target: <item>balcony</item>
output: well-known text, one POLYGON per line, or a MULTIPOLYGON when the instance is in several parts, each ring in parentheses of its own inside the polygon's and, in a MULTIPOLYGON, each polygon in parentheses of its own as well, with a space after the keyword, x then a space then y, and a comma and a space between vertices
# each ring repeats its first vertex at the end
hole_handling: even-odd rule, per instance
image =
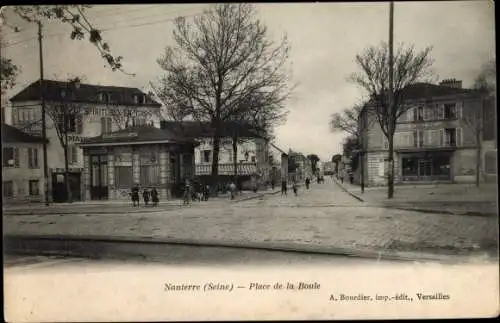
MULTIPOLYGON (((254 174, 258 172, 257 163, 246 162, 242 163, 238 163, 237 168, 238 175, 250 175, 254 174)), ((197 176, 210 175, 211 173, 212 165, 209 163, 205 164, 195 164, 195 175, 197 176)), ((219 163, 218 168, 218 175, 234 175, 234 163, 219 163)))

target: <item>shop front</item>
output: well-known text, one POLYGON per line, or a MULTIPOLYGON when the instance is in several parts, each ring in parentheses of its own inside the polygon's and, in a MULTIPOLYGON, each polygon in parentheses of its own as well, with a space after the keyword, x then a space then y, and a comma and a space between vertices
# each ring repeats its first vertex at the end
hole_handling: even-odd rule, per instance
POLYGON ((129 199, 132 187, 138 186, 140 190, 156 188, 163 200, 172 198, 172 192, 175 186, 187 179, 191 179, 194 171, 194 161, 193 156, 196 143, 165 130, 154 128, 150 126, 143 126, 130 128, 112 133, 88 139, 80 144, 84 154, 84 167, 83 174, 84 200, 110 200, 129 199))
POLYGON ((401 164, 400 176, 401 182, 432 182, 441 181, 445 182, 452 181, 453 177, 452 171, 453 151, 448 150, 439 150, 431 151, 428 150, 424 151, 418 151, 398 152, 401 164))

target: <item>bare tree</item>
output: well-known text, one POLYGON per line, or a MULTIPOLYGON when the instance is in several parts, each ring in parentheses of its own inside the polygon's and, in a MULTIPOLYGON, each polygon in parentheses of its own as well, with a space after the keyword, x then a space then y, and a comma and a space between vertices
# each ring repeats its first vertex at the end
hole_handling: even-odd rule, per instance
POLYGON ((84 111, 83 107, 79 104, 74 102, 72 99, 73 94, 78 90, 80 81, 78 78, 69 80, 67 89, 63 89, 61 93, 61 100, 57 102, 47 102, 47 114, 52 121, 62 148, 64 152, 65 173, 64 180, 66 191, 66 198, 68 203, 71 203, 72 199, 72 194, 69 179, 69 161, 68 150, 69 144, 68 135, 71 133, 81 133, 82 129, 82 115, 84 111))
POLYGON ((353 108, 345 109, 340 113, 333 114, 330 121, 330 127, 333 132, 344 132, 354 138, 356 145, 355 149, 359 151, 355 155, 359 157, 360 175, 360 180, 361 192, 364 193, 365 184, 364 179, 364 154, 366 146, 365 134, 369 127, 371 119, 367 114, 364 106, 360 105, 355 105, 353 108))
POLYGON ((482 67, 481 71, 475 80, 473 88, 476 89, 481 97, 481 107, 478 109, 471 108, 463 110, 463 121, 473 135, 474 140, 474 144, 476 147, 476 172, 475 184, 478 188, 480 184, 480 179, 482 159, 482 148, 481 146, 483 134, 486 129, 486 124, 488 120, 495 120, 495 109, 492 98, 495 96, 496 90, 496 70, 494 61, 490 61, 482 67))
POLYGON ((350 75, 350 80, 358 85, 368 93, 370 98, 369 103, 370 109, 369 114, 374 116, 389 144, 388 151, 389 170, 388 179, 388 198, 392 198, 394 194, 394 136, 397 120, 408 108, 401 104, 404 99, 404 89, 413 84, 426 79, 430 75, 430 71, 433 61, 430 55, 431 51, 431 47, 427 47, 421 51, 416 51, 412 45, 407 47, 402 44, 399 45, 394 56, 393 82, 392 86, 393 90, 393 99, 391 105, 389 101, 390 94, 389 59, 389 48, 386 43, 383 43, 377 47, 372 46, 366 49, 363 53, 356 55, 356 62, 362 71, 350 75))
POLYGON ((267 29, 256 17, 256 12, 251 4, 237 3, 214 4, 201 15, 194 18, 194 23, 188 23, 184 17, 177 18, 175 22, 176 29, 173 34, 176 46, 166 48, 165 55, 157 61, 166 73, 162 80, 160 88, 161 96, 167 107, 178 110, 173 115, 184 117, 190 117, 194 120, 209 122, 213 130, 213 153, 211 175, 214 185, 217 180, 221 132, 224 122, 237 119, 248 111, 244 103, 258 94, 264 106, 282 106, 290 93, 288 86, 289 74, 285 64, 288 58, 289 46, 285 36, 278 45, 267 37, 267 29))

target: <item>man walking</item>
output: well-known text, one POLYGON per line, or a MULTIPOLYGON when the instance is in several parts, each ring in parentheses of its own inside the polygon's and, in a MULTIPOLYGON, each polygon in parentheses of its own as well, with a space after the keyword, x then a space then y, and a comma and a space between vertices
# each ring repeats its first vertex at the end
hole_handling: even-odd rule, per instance
POLYGON ((282 197, 284 194, 286 197, 287 193, 287 184, 286 180, 283 179, 282 182, 281 189, 281 193, 282 197))

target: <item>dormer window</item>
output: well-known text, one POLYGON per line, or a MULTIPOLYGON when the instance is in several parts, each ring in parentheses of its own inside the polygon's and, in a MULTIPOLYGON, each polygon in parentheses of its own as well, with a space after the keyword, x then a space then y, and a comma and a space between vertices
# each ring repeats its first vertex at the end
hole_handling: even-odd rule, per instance
POLYGON ((134 104, 144 104, 144 95, 136 94, 134 96, 134 104))
POLYGON ((100 92, 98 94, 98 100, 99 102, 103 102, 104 100, 104 93, 100 92))
POLYGON ((135 94, 137 95, 134 95, 134 102, 135 104, 139 104, 139 95, 135 94))

